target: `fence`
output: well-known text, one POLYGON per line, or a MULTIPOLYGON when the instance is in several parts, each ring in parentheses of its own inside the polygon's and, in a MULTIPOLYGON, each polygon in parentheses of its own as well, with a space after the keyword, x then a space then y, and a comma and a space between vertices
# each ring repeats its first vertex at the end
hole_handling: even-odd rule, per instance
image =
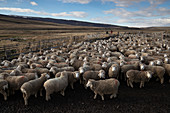
POLYGON ((104 34, 106 33, 98 33, 96 34, 91 34, 79 36, 75 36, 65 37, 53 39, 46 39, 33 42, 25 42, 17 44, 13 44, 9 45, 0 46, 0 58, 1 60, 8 59, 8 60, 18 57, 19 54, 22 53, 37 52, 43 50, 51 49, 52 48, 56 48, 62 46, 64 44, 68 44, 74 42, 87 41, 95 39, 108 37, 109 35, 104 34))

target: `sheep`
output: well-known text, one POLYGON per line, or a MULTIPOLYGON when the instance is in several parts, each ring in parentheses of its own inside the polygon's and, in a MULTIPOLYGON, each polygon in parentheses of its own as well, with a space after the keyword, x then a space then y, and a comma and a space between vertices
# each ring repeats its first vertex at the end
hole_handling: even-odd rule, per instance
POLYGON ((61 91, 61 94, 64 96, 65 95, 64 92, 68 85, 68 75, 63 72, 62 72, 60 77, 56 78, 53 78, 46 81, 43 86, 44 86, 44 87, 46 91, 46 100, 47 102, 50 98, 51 100, 50 95, 51 94, 54 92, 58 92, 61 91))
POLYGON ((96 99, 98 93, 101 97, 103 101, 104 99, 104 94, 111 94, 110 99, 114 98, 112 97, 116 98, 117 96, 118 90, 118 86, 119 88, 120 83, 117 79, 111 78, 110 79, 102 80, 94 81, 96 80, 90 79, 89 78, 87 85, 86 83, 86 87, 90 87, 90 88, 95 94, 94 99, 96 99))
POLYGON ((126 80, 126 73, 127 71, 132 69, 137 70, 139 70, 139 63, 138 62, 134 64, 122 65, 121 68, 121 76, 120 76, 122 80, 124 76, 124 78, 125 82, 126 80))
POLYGON ((60 68, 66 67, 70 66, 66 63, 64 62, 60 63, 48 63, 46 67, 49 68, 51 68, 53 66, 60 68))
MULTIPOLYGON (((101 78, 105 78, 105 71, 103 70, 99 70, 101 71, 86 71, 83 75, 84 85, 86 85, 89 79, 95 79, 96 80, 101 78)), ((86 86, 85 87, 86 89, 86 86)))
POLYGON ((158 77, 160 80, 161 84, 163 84, 164 80, 165 68, 161 66, 152 66, 146 65, 141 63, 140 66, 140 70, 144 71, 142 70, 151 71, 153 72, 153 77, 158 77))
POLYGON ((25 76, 28 78, 28 80, 32 80, 38 78, 38 77, 37 73, 22 73, 20 70, 16 69, 14 70, 10 73, 10 76, 22 76, 20 75, 25 76))
POLYGON ((18 90, 19 90, 22 85, 23 84, 28 81, 28 78, 24 76, 11 76, 7 74, 4 76, 4 78, 8 83, 9 86, 8 91, 8 96, 11 91, 12 94, 16 93, 13 91, 18 90))
POLYGON ((113 64, 109 69, 109 73, 108 74, 111 79, 113 77, 118 79, 119 77, 120 70, 120 66, 117 64, 113 64))
POLYGON ((42 75, 41 73, 41 77, 37 79, 28 81, 29 82, 26 82, 22 85, 20 89, 23 94, 23 98, 24 98, 25 105, 28 105, 28 100, 31 95, 35 95, 36 98, 37 96, 38 91, 40 91, 40 96, 42 96, 42 91, 44 82, 50 77, 47 73, 43 73, 42 75))
POLYGON ((22 73, 24 74, 22 75, 27 77, 29 81, 32 80, 39 78, 38 77, 37 73, 22 73))
POLYGON ((133 70, 129 70, 129 72, 128 70, 126 74, 127 80, 127 85, 129 86, 130 85, 133 89, 133 84, 131 83, 136 82, 136 83, 140 82, 140 88, 144 87, 144 83, 147 81, 149 81, 152 76, 152 72, 150 71, 143 71, 133 70))
POLYGON ((5 90, 8 89, 8 82, 6 80, 2 79, 0 79, 0 93, 4 96, 4 100, 7 100, 7 94, 5 90))
POLYGON ((72 65, 77 72, 78 70, 81 66, 83 66, 84 61, 80 60, 78 60, 74 58, 75 59, 71 59, 70 61, 71 67, 72 65))
POLYGON ((95 71, 98 71, 102 69, 102 66, 99 64, 90 64, 91 69, 95 71))
POLYGON ((49 74, 51 72, 46 68, 35 68, 36 72, 38 75, 39 76, 41 76, 41 74, 45 73, 49 74))
MULTIPOLYGON (((169 77, 170 77, 170 64, 163 64, 162 66, 164 67, 166 72, 169 77)), ((170 84, 170 80, 169 78, 169 82, 170 84)))
POLYGON ((72 72, 76 70, 74 68, 70 66, 68 67, 58 68, 54 66, 52 67, 50 67, 52 68, 48 71, 51 72, 55 75, 56 75, 56 73, 64 71, 72 71, 72 72))
POLYGON ((22 65, 19 65, 16 69, 20 70, 22 73, 35 73, 38 72, 34 69, 27 68, 22 65))
MULTIPOLYGON (((68 76, 68 82, 70 85, 73 90, 74 88, 73 84, 78 80, 80 79, 80 73, 77 71, 73 72, 65 71, 63 72, 66 73, 68 76)), ((60 72, 56 74, 55 77, 60 77, 62 72, 60 72)))

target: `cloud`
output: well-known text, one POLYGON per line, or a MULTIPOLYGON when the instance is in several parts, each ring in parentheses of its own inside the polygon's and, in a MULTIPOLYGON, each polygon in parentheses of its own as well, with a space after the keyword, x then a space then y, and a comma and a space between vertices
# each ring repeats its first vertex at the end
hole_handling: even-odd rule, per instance
POLYGON ((29 13, 41 15, 46 15, 58 17, 70 17, 83 18, 87 16, 89 15, 85 12, 77 11, 70 12, 68 14, 67 12, 55 13, 49 13, 45 12, 37 11, 30 9, 15 8, 1 7, 0 6, 0 10, 10 11, 15 12, 25 13, 29 13))
POLYGON ((102 2, 113 2, 117 5, 115 6, 125 7, 129 7, 127 6, 131 5, 135 3, 138 3, 142 1, 146 1, 144 0, 102 0, 102 2))
POLYGON ((99 22, 103 23, 107 23, 119 25, 124 25, 122 26, 126 25, 130 27, 144 27, 159 26, 170 26, 170 17, 168 18, 158 18, 152 19, 136 18, 123 18, 117 19, 113 17, 100 17, 96 18, 92 18, 91 21, 99 22))
POLYGON ((115 6, 123 7, 127 7, 134 4, 135 3, 139 3, 143 1, 148 2, 152 5, 157 5, 161 4, 166 1, 168 0, 100 0, 103 2, 113 2, 117 5, 115 6))
POLYGON ((61 1, 64 3, 74 3, 87 4, 92 1, 90 0, 58 0, 61 1))
POLYGON ((105 14, 113 14, 115 16, 127 18, 132 17, 154 17, 163 16, 170 15, 170 9, 165 8, 161 7, 158 8, 154 7, 150 7, 146 8, 142 10, 134 11, 130 11, 126 10, 123 8, 119 8, 111 9, 107 11, 104 11, 105 14))
POLYGON ((31 5, 35 6, 39 5, 35 2, 34 1, 30 2, 31 5))

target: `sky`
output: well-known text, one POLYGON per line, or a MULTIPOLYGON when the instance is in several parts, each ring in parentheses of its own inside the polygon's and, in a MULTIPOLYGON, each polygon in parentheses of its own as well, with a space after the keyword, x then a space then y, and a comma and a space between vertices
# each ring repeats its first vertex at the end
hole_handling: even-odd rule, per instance
POLYGON ((0 14, 15 15, 23 16, 44 17, 60 19, 64 19, 75 20, 91 22, 117 25, 133 27, 142 27, 163 26, 170 26, 170 0, 0 0, 0 14))

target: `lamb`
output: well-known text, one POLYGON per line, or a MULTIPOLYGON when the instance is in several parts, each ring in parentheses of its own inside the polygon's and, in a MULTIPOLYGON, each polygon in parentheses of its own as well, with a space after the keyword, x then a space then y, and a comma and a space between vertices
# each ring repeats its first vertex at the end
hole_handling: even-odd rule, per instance
POLYGON ((54 92, 58 92, 61 91, 61 93, 64 97, 64 92, 68 85, 68 75, 66 73, 62 72, 60 77, 57 78, 53 78, 46 81, 43 86, 44 86, 44 87, 46 91, 46 100, 47 102, 50 98, 51 100, 50 95, 51 94, 54 92))
POLYGON ((10 90, 12 94, 16 93, 13 91, 18 90, 19 90, 22 85, 29 80, 28 79, 28 78, 24 76, 11 76, 7 74, 4 76, 4 78, 8 83, 9 87, 8 90, 8 94, 9 96, 10 90))
MULTIPOLYGON (((80 79, 80 73, 77 71, 73 72, 65 71, 63 72, 68 75, 68 82, 73 90, 74 88, 74 86, 73 86, 76 81, 80 79)), ((56 74, 55 77, 60 77, 62 72, 60 72, 56 74)))
POLYGON ((120 71, 120 66, 117 64, 113 64, 109 69, 109 73, 108 74, 110 78, 114 77, 112 78, 117 78, 118 80, 120 71))
POLYGON ((111 78, 110 79, 102 80, 94 81, 96 80, 90 79, 89 78, 87 85, 86 83, 86 87, 90 87, 90 88, 95 94, 94 99, 96 99, 98 93, 101 97, 103 101, 104 99, 104 94, 111 94, 110 99, 114 98, 112 97, 116 98, 117 96, 118 90, 118 86, 119 88, 120 83, 117 79, 111 78))
POLYGON ((22 85, 20 89, 23 94, 23 98, 24 98, 25 105, 28 105, 28 99, 31 95, 35 95, 36 98, 37 96, 38 91, 40 91, 40 96, 42 96, 42 91, 44 82, 50 77, 47 73, 43 73, 42 75, 41 73, 41 77, 37 79, 28 81, 29 82, 26 82, 22 85))
POLYGON ((161 84, 163 84, 164 80, 165 68, 161 66, 151 66, 143 64, 140 64, 140 68, 143 72, 143 70, 150 71, 154 72, 153 73, 153 76, 156 77, 158 77, 160 80, 161 84))
POLYGON ((152 72, 150 71, 143 71, 133 70, 129 70, 129 72, 128 70, 126 74, 127 80, 127 85, 129 86, 130 85, 133 89, 133 84, 131 83, 136 82, 136 83, 140 82, 140 88, 144 87, 144 83, 148 81, 149 81, 152 76, 152 72))
MULTIPOLYGON (((85 85, 86 85, 89 79, 93 79, 97 80, 103 78, 105 78, 105 71, 103 70, 99 70, 101 71, 86 71, 83 75, 83 80, 85 81, 84 84, 85 85)), ((85 87, 86 89, 86 86, 85 87)))
POLYGON ((4 100, 7 100, 7 94, 5 90, 8 89, 8 82, 6 80, 0 79, 0 93, 4 96, 4 100))

